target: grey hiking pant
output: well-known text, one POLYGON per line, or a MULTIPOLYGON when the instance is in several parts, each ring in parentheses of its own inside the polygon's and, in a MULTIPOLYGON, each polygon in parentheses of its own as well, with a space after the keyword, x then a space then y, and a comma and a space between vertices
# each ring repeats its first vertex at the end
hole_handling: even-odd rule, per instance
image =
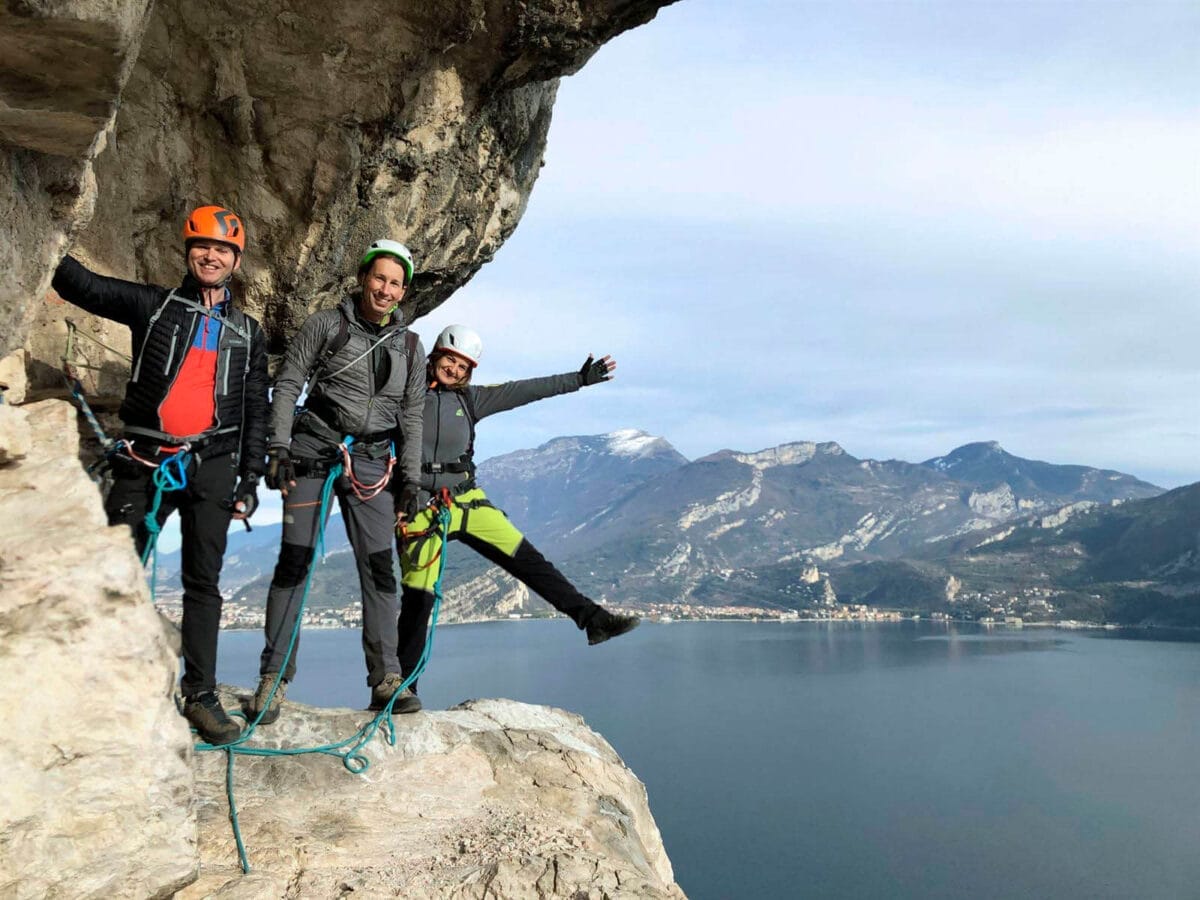
MULTIPOLYGON (((396 623, 398 616, 397 587, 393 563, 393 546, 395 531, 395 498, 387 488, 370 501, 362 502, 353 493, 343 475, 335 484, 335 493, 356 563, 361 591, 363 627, 362 640, 369 687, 378 684, 387 673, 399 673, 396 623)), ((265 644, 260 660, 260 675, 272 675, 280 671, 290 642, 309 573, 314 560, 324 475, 300 476, 284 502, 282 544, 268 596, 265 629, 265 644)), ((387 460, 354 455, 354 470, 360 482, 373 483, 383 476, 387 460)), ((295 675, 299 635, 283 676, 290 681, 295 675)))

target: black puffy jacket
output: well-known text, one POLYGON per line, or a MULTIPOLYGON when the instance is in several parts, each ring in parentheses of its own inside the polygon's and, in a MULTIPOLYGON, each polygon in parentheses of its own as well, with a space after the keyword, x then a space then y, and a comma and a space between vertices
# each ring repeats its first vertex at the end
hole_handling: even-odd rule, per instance
POLYGON ((56 270, 51 286, 63 299, 94 314, 130 327, 134 363, 119 413, 130 436, 170 441, 160 431, 159 408, 175 379, 204 316, 217 316, 221 321, 215 389, 215 425, 198 438, 208 439, 209 452, 228 449, 240 452, 240 473, 262 474, 265 463, 269 381, 265 340, 257 320, 228 305, 223 316, 204 306, 199 287, 189 275, 176 290, 96 275, 67 255, 56 270))

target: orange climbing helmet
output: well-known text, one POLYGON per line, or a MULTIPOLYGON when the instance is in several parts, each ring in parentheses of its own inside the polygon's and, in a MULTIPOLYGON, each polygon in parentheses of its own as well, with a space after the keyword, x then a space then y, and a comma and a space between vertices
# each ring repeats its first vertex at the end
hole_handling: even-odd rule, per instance
POLYGON ((198 239, 214 240, 231 245, 240 253, 245 249, 245 233, 243 223, 239 216, 227 209, 219 206, 203 206, 197 208, 189 214, 185 220, 182 232, 185 243, 198 239))

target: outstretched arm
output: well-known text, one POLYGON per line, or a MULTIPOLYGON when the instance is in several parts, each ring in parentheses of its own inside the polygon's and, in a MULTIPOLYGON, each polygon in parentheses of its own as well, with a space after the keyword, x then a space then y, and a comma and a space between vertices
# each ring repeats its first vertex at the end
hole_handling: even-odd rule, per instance
POLYGON ((578 372, 513 381, 497 385, 484 385, 473 388, 476 419, 481 419, 489 415, 515 408, 539 400, 576 391, 583 387, 611 380, 616 364, 609 355, 597 360, 590 354, 578 372))
POLYGON ((93 314, 130 326, 146 322, 163 297, 163 288, 94 274, 71 256, 65 256, 56 269, 52 282, 53 289, 65 300, 93 314))

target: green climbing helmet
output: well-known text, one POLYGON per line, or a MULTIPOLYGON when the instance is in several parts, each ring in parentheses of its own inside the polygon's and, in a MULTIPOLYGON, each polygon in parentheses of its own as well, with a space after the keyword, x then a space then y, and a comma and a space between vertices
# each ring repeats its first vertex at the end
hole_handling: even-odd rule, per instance
POLYGON ((406 287, 413 279, 415 268, 411 251, 402 243, 388 239, 380 239, 371 244, 362 258, 358 271, 360 275, 366 271, 377 256, 389 256, 395 258, 406 271, 405 283, 406 287))

